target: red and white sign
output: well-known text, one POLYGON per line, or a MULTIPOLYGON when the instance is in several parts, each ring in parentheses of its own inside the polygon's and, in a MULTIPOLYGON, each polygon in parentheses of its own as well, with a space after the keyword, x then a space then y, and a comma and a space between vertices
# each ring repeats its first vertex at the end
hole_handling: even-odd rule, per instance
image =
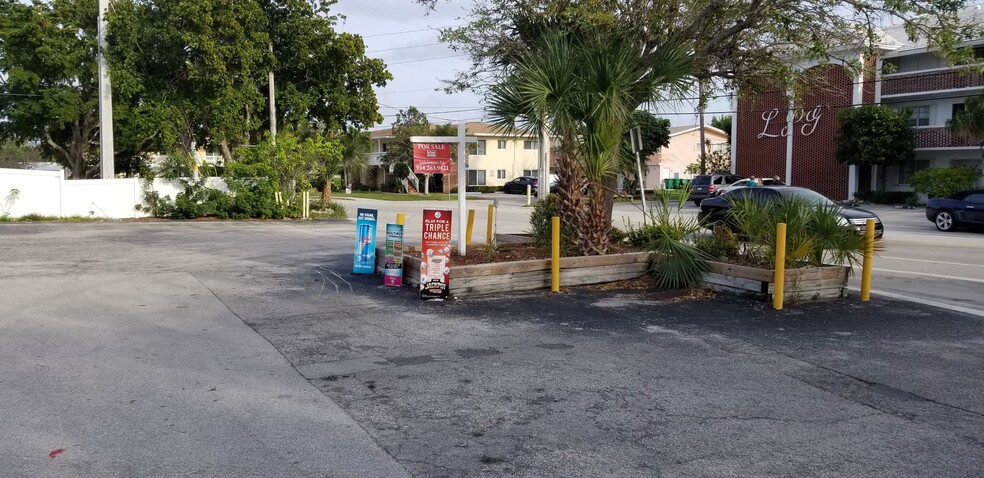
POLYGON ((414 172, 418 174, 446 174, 451 172, 450 160, 451 154, 451 149, 450 144, 442 143, 413 143, 414 161, 414 172))
POLYGON ((422 299, 448 299, 450 295, 450 264, 451 250, 452 210, 423 210, 422 252, 423 252, 420 269, 420 295, 422 299))

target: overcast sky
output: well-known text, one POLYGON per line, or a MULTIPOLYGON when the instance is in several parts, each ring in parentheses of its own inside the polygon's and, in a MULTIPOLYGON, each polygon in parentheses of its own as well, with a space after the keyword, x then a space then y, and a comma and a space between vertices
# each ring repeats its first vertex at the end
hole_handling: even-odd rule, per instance
MULTIPOLYGON (((394 79, 376 93, 385 121, 373 129, 389 127, 399 109, 415 106, 426 114, 432 123, 484 120, 482 95, 470 92, 450 94, 434 90, 442 88, 441 80, 453 77, 454 72, 471 67, 468 58, 438 42, 438 28, 465 24, 471 0, 439 0, 437 10, 428 14, 424 8, 412 0, 338 0, 331 11, 346 16, 339 23, 338 30, 362 35, 365 41, 368 56, 384 59, 394 79)), ((656 114, 669 118, 673 125, 696 124, 694 101, 685 100, 679 102, 658 104, 656 114)), ((709 123, 711 113, 730 110, 728 98, 721 98, 711 103, 706 119, 709 123)))

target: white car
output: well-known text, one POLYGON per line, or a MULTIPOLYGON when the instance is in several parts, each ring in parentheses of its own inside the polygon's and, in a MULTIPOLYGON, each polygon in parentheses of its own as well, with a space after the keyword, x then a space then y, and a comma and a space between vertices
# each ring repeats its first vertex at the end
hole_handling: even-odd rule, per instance
MULTIPOLYGON (((732 183, 731 184, 718 187, 715 192, 714 197, 720 196, 733 189, 742 187, 746 187, 750 178, 746 178, 732 183)), ((771 186, 769 185, 781 186, 785 184, 781 180, 769 179, 762 179, 760 178, 757 180, 761 186, 771 186)))

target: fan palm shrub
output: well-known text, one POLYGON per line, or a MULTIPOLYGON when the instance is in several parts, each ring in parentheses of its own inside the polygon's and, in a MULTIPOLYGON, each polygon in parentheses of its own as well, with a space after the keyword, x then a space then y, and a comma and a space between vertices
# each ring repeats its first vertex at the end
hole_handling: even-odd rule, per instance
POLYGON ((577 232, 576 242, 582 253, 587 255, 607 253, 610 224, 607 216, 605 195, 610 193, 603 185, 603 181, 618 172, 619 150, 630 114, 641 104, 685 89, 691 69, 690 52, 682 46, 668 44, 648 51, 632 36, 622 32, 582 30, 570 32, 547 30, 540 41, 527 51, 518 55, 509 75, 500 83, 491 88, 487 103, 491 123, 501 130, 517 130, 538 135, 544 133, 560 141, 556 153, 558 168, 558 191, 562 221, 577 232))

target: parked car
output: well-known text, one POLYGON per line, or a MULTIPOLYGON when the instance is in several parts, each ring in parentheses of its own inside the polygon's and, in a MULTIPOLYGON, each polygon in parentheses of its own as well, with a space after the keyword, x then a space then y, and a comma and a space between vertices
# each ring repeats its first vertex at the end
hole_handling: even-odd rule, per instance
POLYGON ((758 187, 742 187, 734 189, 721 196, 706 199, 701 202, 701 210, 698 217, 707 224, 723 223, 736 232, 741 232, 730 216, 733 202, 748 199, 764 201, 777 201, 785 196, 800 197, 813 204, 817 204, 837 207, 840 214, 844 219, 845 225, 849 224, 860 234, 864 234, 867 219, 875 219, 875 237, 882 237, 884 233, 884 226, 876 214, 863 209, 839 205, 822 195, 809 189, 799 187, 779 186, 762 186, 758 187))
MULTIPOLYGON (((746 178, 733 182, 733 183, 716 188, 714 194, 711 196, 718 196, 722 195, 728 191, 740 187, 746 187, 747 183, 751 178, 746 178)), ((780 186, 785 185, 783 181, 774 179, 758 179, 760 186, 780 186)))
POLYGON ((951 231, 959 227, 974 226, 984 226, 984 189, 961 191, 948 198, 934 198, 929 200, 926 206, 926 218, 933 222, 939 231, 951 231))
POLYGON ((530 185, 531 189, 531 193, 535 195, 537 191, 538 180, 536 177, 528 176, 520 176, 506 183, 503 187, 503 192, 507 194, 526 194, 527 185, 530 185))
POLYGON ((713 197, 717 189, 738 181, 742 177, 728 173, 712 173, 710 174, 704 174, 695 176, 691 182, 692 190, 690 196, 696 206, 700 206, 702 200, 709 197, 713 197))

